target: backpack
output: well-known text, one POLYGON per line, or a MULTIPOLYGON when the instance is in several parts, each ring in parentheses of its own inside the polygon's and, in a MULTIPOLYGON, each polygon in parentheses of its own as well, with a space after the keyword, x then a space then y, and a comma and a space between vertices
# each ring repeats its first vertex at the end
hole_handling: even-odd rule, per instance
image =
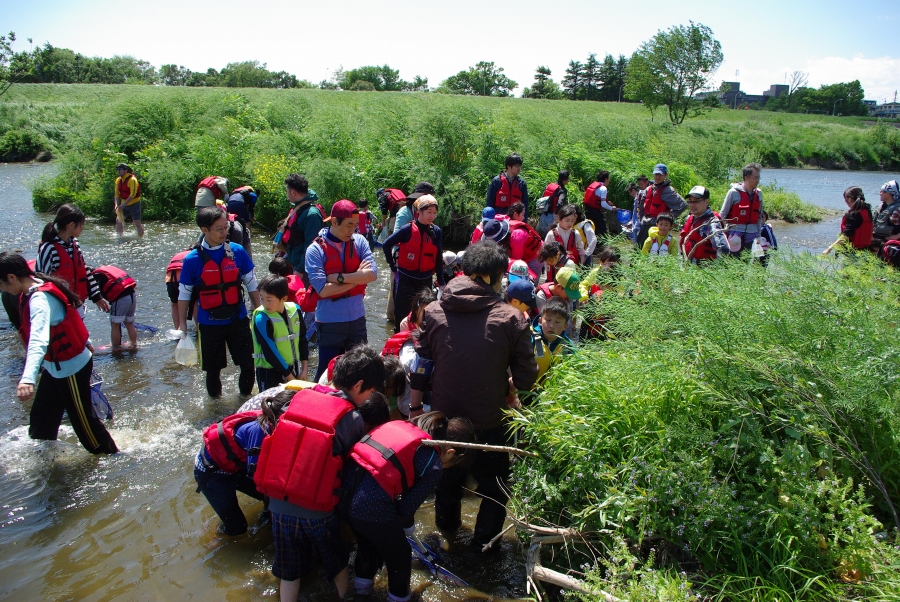
POLYGON ((896 239, 893 239, 886 241, 879 254, 882 259, 888 264, 893 266, 896 268, 900 268, 900 240, 896 239))
POLYGON ((536 210, 538 214, 542 215, 548 213, 550 205, 551 196, 543 196, 536 201, 536 210))

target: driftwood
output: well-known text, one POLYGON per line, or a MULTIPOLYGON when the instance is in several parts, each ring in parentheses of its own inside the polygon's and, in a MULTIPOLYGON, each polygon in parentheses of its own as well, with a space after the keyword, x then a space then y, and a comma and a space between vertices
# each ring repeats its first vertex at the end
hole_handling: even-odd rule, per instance
POLYGON ((526 572, 528 584, 528 590, 534 584, 535 592, 540 600, 540 595, 537 589, 536 581, 540 581, 603 599, 607 602, 623 602, 622 600, 603 591, 590 589, 583 581, 544 567, 540 563, 540 552, 542 543, 556 543, 566 541, 562 536, 557 537, 537 538, 530 546, 526 556, 526 572))
POLYGON ((506 517, 518 527, 523 530, 529 531, 540 535, 549 536, 574 537, 579 536, 578 530, 556 527, 546 527, 530 524, 521 519, 510 516, 506 517))
POLYGON ((472 449, 495 452, 505 452, 528 457, 540 457, 537 453, 513 447, 481 444, 429 439, 422 439, 421 443, 427 445, 445 445, 449 447, 472 449))

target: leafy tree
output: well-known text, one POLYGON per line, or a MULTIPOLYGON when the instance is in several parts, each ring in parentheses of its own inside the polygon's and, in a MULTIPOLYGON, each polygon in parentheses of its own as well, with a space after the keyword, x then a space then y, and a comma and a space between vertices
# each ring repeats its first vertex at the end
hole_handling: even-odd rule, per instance
POLYGON ((503 73, 504 68, 495 66, 495 62, 487 62, 483 61, 465 71, 461 71, 443 81, 439 91, 457 94, 506 97, 511 95, 512 91, 519 85, 503 73))
POLYGON ((657 107, 666 106, 670 121, 674 124, 681 124, 687 116, 699 114, 705 109, 695 95, 700 92, 711 90, 711 80, 723 60, 721 45, 713 36, 712 30, 707 26, 690 22, 689 26, 674 26, 665 32, 660 31, 650 40, 644 43, 632 56, 627 66, 625 91, 628 98, 641 101, 652 111, 657 107))
POLYGON ((417 74, 412 82, 402 81, 402 91, 415 92, 428 92, 430 89, 428 85, 428 78, 423 78, 417 74))
MULTIPOLYGON (((357 82, 364 81, 372 84, 372 90, 379 91, 398 91, 402 90, 405 83, 399 77, 399 70, 392 69, 386 64, 381 66, 365 66, 345 71, 341 71, 341 78, 336 80, 338 84, 341 88, 346 90, 353 89, 357 90, 362 88, 358 87, 354 88, 357 82)), ((363 89, 370 89, 366 87, 363 89)))
POLYGON ((599 100, 606 101, 620 101, 620 91, 625 82, 625 76, 628 60, 624 55, 620 55, 616 61, 611 54, 607 54, 604 59, 599 69, 599 78, 602 83, 599 92, 599 100))
POLYGON ((600 75, 600 63, 597 61, 595 53, 590 53, 582 68, 581 81, 581 85, 583 92, 583 100, 599 100, 599 86, 601 82, 600 75))
POLYGON ((553 100, 562 98, 562 93, 560 90, 559 85, 550 78, 552 73, 550 69, 545 66, 539 66, 534 77, 535 82, 532 88, 527 88, 523 90, 523 97, 530 98, 553 99, 553 100))
POLYGON ((159 70, 159 80, 162 85, 171 86, 187 86, 193 74, 193 72, 183 66, 179 66, 174 64, 163 64, 159 70))
POLYGON ((570 60, 569 66, 566 70, 566 75, 562 81, 562 85, 565 91, 565 96, 571 100, 578 100, 581 95, 582 81, 581 79, 583 70, 582 64, 578 61, 570 60))
POLYGON ((12 43, 16 41, 16 32, 10 31, 8 35, 0 36, 0 97, 6 92, 13 83, 11 76, 9 65, 14 53, 12 49, 12 43))
POLYGON ((352 91, 377 91, 373 83, 367 80, 357 80, 346 89, 352 91))

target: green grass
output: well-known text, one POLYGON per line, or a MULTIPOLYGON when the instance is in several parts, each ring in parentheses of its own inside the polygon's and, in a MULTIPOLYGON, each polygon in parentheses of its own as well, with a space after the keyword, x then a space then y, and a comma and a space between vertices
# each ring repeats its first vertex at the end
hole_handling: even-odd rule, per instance
MULTIPOLYGON (((0 138, 12 130, 30 132, 29 138, 62 157, 58 178, 35 189, 35 206, 42 209, 73 199, 88 213, 111 218, 113 166, 123 159, 133 164, 146 196, 145 216, 150 219, 175 219, 191 215, 193 191, 199 179, 213 172, 228 177, 234 185, 248 183, 261 190, 259 216, 269 227, 287 211, 281 181, 291 169, 304 172, 326 205, 341 198, 370 198, 382 185, 409 189, 421 179, 433 182, 443 202, 439 218, 451 238, 466 236, 483 203, 488 180, 502 169, 505 155, 517 151, 526 159, 523 171, 533 198, 564 168, 572 173, 572 195, 577 198, 599 168, 612 171, 611 197, 619 206, 631 208, 624 185, 659 162, 668 163, 675 187, 684 194, 692 185, 723 186, 745 162, 760 161, 767 166, 816 165, 880 168, 900 165, 900 132, 890 126, 864 127, 857 121, 814 116, 720 109, 676 127, 651 115, 640 105, 464 97, 433 94, 336 92, 316 90, 213 89, 111 85, 15 85, 0 101, 0 138)), ((785 218, 811 219, 815 210, 783 203, 785 218)))

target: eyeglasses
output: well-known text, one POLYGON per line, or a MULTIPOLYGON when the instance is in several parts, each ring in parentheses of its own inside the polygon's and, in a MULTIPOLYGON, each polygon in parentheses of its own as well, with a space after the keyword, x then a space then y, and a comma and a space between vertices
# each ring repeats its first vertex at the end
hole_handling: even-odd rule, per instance
POLYGON ((222 227, 218 228, 209 228, 209 231, 221 234, 221 233, 225 233, 228 229, 227 227, 222 227))

